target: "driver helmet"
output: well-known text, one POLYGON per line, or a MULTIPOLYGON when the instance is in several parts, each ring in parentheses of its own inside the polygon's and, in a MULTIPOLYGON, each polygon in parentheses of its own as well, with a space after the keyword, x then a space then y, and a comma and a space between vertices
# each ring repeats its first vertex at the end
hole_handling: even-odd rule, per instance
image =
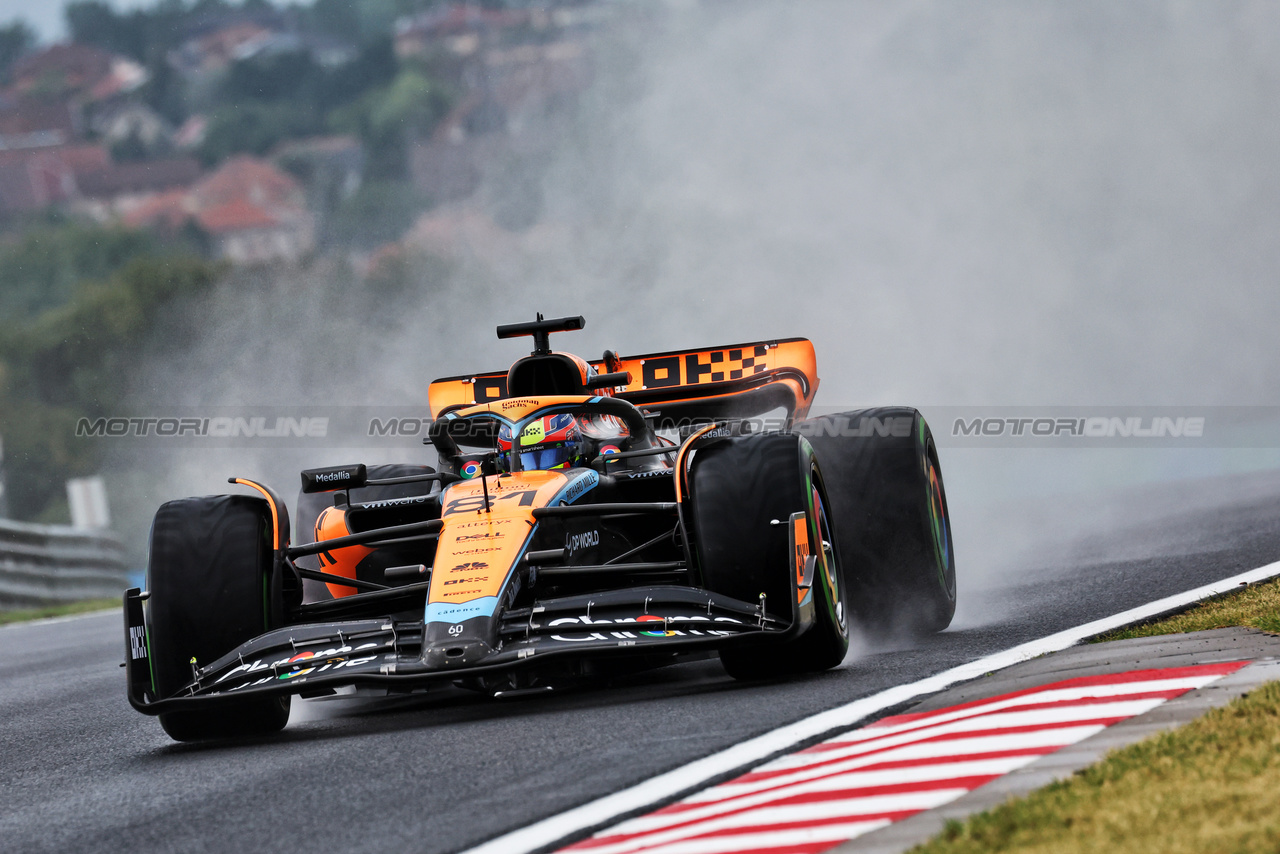
POLYGON ((630 431, 622 420, 616 416, 605 414, 591 414, 578 416, 579 427, 586 439, 609 443, 617 443, 625 441, 630 435, 630 431))
POLYGON ((519 454, 520 470, 560 470, 579 465, 585 450, 582 434, 574 414, 562 413, 539 418, 526 425, 513 444, 511 427, 503 424, 498 433, 499 464, 507 471, 512 470, 512 454, 519 454))

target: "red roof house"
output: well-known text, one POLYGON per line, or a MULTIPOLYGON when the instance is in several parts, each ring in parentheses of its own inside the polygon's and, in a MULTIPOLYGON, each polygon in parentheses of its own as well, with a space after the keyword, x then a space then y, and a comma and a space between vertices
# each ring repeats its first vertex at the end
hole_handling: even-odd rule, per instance
POLYGON ((214 172, 196 184, 191 191, 191 206, 196 221, 213 239, 216 250, 220 256, 236 263, 295 262, 314 248, 314 221, 307 208, 304 190, 294 178, 265 161, 250 156, 239 156, 229 160, 214 172))

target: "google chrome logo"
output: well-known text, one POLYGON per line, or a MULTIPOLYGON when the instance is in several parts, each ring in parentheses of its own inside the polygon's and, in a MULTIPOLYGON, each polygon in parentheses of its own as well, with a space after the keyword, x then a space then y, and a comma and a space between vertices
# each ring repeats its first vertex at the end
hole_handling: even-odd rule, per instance
MULTIPOLYGON (((668 637, 676 635, 674 631, 664 631, 660 630, 656 631, 642 630, 640 634, 653 637, 668 637)), ((647 623, 656 622, 660 624, 664 622, 664 618, 654 615, 643 615, 636 620, 642 623, 647 623)))
MULTIPOLYGON (((301 670, 297 670, 287 673, 279 675, 277 679, 285 680, 312 672, 313 668, 309 668, 301 670)), ((289 663, 307 660, 314 657, 316 653, 309 651, 305 651, 295 655, 288 660, 289 663)))

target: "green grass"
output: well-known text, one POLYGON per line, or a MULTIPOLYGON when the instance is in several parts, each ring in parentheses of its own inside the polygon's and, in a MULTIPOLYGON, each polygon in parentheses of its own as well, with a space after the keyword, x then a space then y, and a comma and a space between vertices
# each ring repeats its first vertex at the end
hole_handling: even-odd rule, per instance
POLYGON ((1246 626, 1280 634, 1280 579, 1247 587, 1202 603, 1189 610, 1167 618, 1116 631, 1096 638, 1093 642, 1099 642, 1237 626, 1246 626))
POLYGON ((952 822, 940 836, 912 850, 912 854, 976 854, 980 852, 1058 853, 1111 852, 1166 854, 1247 854, 1280 851, 1280 683, 1271 683, 1172 732, 1165 733, 1114 752, 1103 761, 1067 779, 962 822, 952 822))
POLYGON ((111 598, 78 601, 71 603, 34 608, 10 610, 0 610, 0 625, 45 618, 72 615, 110 609, 121 609, 121 599, 111 598))

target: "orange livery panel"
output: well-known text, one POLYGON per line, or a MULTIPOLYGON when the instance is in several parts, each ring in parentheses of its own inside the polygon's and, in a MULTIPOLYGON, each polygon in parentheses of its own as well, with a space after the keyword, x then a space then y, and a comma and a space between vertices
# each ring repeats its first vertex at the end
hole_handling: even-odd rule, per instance
POLYGON ((426 614, 426 623, 459 623, 472 617, 492 615, 509 573, 523 554, 535 525, 533 510, 562 500, 571 501, 598 483, 598 475, 591 469, 577 469, 568 474, 550 471, 531 471, 505 475, 492 475, 450 485, 442 498, 442 523, 432 574, 426 614))
MULTIPOLYGON (((372 548, 362 545, 354 545, 320 552, 318 556, 321 570, 329 574, 353 579, 357 579, 357 567, 364 558, 373 552, 372 548)), ((314 535, 314 542, 321 542, 347 536, 352 533, 347 525, 345 511, 336 507, 327 507, 320 514, 315 524, 314 535)), ((340 598, 358 593, 357 588, 326 581, 327 588, 335 598, 340 598)))

